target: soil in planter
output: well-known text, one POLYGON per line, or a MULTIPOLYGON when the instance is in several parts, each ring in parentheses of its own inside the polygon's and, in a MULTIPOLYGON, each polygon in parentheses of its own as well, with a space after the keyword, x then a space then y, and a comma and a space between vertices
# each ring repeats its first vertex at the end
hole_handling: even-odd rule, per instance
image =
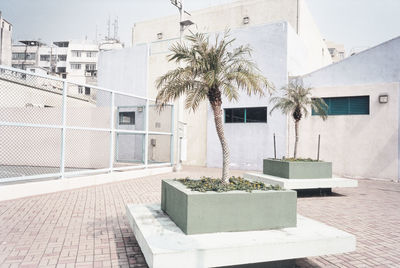
POLYGON ((224 183, 219 179, 208 177, 203 177, 198 180, 193 180, 188 178, 182 179, 176 179, 180 182, 193 191, 205 192, 210 191, 220 192, 237 191, 243 191, 250 192, 254 190, 270 191, 275 190, 283 190, 279 185, 267 185, 261 182, 252 182, 245 179, 241 177, 232 177, 229 179, 229 183, 224 183))

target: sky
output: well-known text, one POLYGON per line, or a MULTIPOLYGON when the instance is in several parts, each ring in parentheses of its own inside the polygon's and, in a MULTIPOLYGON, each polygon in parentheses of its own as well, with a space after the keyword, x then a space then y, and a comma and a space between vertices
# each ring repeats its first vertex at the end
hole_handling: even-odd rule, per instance
MULTIPOLYGON (((75 39, 96 39, 96 28, 99 40, 107 34, 107 23, 109 16, 113 20, 118 17, 119 23, 119 37, 126 46, 130 46, 131 40, 131 31, 133 23, 163 16, 177 14, 177 9, 167 0, 0 0, 0 9, 4 18, 14 24, 13 37, 14 41, 26 39, 41 40, 45 42, 75 39)), ((400 36, 400 0, 306 0, 310 10, 324 38, 345 45, 347 52, 355 48, 364 48, 373 46, 398 36, 400 36)), ((233 0, 185 0, 186 9, 189 11, 235 1, 233 0)))

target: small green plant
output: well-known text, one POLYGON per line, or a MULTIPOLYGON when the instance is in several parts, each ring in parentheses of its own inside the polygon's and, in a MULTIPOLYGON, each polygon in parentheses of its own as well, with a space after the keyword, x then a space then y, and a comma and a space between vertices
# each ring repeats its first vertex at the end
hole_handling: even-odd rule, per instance
POLYGON ((217 179, 209 177, 203 177, 198 180, 193 180, 188 178, 182 179, 175 179, 180 182, 193 191, 205 192, 210 191, 220 192, 237 191, 235 190, 242 191, 251 192, 254 190, 270 191, 273 190, 283 190, 279 185, 272 186, 274 185, 267 185, 261 182, 252 182, 245 179, 241 177, 236 177, 232 176, 234 177, 229 178, 229 183, 224 183, 221 179, 217 179))
POLYGON ((322 161, 312 159, 310 158, 285 158, 281 160, 292 162, 320 162, 322 161))

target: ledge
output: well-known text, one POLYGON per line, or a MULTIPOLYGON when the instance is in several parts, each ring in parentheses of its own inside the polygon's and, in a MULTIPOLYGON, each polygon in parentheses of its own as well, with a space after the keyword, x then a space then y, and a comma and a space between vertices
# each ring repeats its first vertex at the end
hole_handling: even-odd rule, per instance
POLYGON ((127 217, 137 241, 150 268, 168 268, 185 267, 189 268, 208 267, 215 267, 275 261, 349 252, 354 251, 356 247, 356 240, 355 236, 337 229, 299 215, 297 227, 286 228, 282 229, 261 231, 232 232, 189 235, 185 235, 169 218, 166 214, 162 212, 159 204, 153 205, 136 205, 128 204, 127 209, 127 217))
POLYGON ((297 189, 295 190, 305 189, 333 188, 358 187, 358 181, 353 179, 339 178, 335 177, 331 178, 324 178, 302 179, 289 179, 277 177, 260 173, 246 173, 243 177, 250 180, 254 180, 266 183, 267 184, 278 185, 285 189, 297 189))

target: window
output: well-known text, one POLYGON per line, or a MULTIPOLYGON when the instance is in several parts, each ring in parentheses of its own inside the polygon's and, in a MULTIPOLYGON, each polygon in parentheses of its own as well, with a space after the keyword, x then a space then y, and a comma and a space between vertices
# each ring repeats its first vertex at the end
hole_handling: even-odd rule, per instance
POLYGON ((85 95, 90 95, 91 89, 89 87, 85 87, 85 95))
POLYGON ((35 60, 36 54, 37 53, 31 53, 19 52, 16 52, 12 53, 12 60, 35 60))
MULTIPOLYGON (((370 113, 369 106, 369 96, 353 96, 351 97, 343 97, 323 98, 328 106, 328 115, 367 115, 370 113)), ((318 115, 313 109, 312 115, 318 115)))
POLYGON ((71 52, 73 57, 81 57, 81 51, 74 50, 71 52))
POLYGON ((79 94, 83 94, 83 87, 82 86, 78 86, 78 92, 79 94))
POLYGON ((92 71, 96 70, 96 64, 86 64, 86 71, 92 71))
POLYGON ((57 67, 57 72, 60 73, 65 73, 66 71, 66 67, 57 67))
POLYGON ((14 52, 13 54, 12 52, 12 60, 24 60, 25 58, 25 53, 14 52))
POLYGON ((15 68, 19 69, 23 69, 23 64, 12 64, 12 67, 15 68))
POLYGON ((71 63, 71 69, 76 69, 77 70, 81 69, 81 64, 79 64, 71 63))
POLYGON ((266 123, 267 121, 267 107, 252 107, 250 108, 237 108, 225 109, 225 123, 266 123))
POLYGON ((58 55, 58 60, 61 61, 66 61, 67 55, 58 55))
POLYGON ((50 59, 50 55, 40 55, 40 61, 49 61, 50 59))
POLYGON ((119 115, 119 124, 122 125, 134 125, 135 123, 135 112, 120 112, 119 115))
POLYGON ((96 57, 97 53, 96 51, 88 51, 90 52, 86 52, 86 56, 89 57, 96 57))

